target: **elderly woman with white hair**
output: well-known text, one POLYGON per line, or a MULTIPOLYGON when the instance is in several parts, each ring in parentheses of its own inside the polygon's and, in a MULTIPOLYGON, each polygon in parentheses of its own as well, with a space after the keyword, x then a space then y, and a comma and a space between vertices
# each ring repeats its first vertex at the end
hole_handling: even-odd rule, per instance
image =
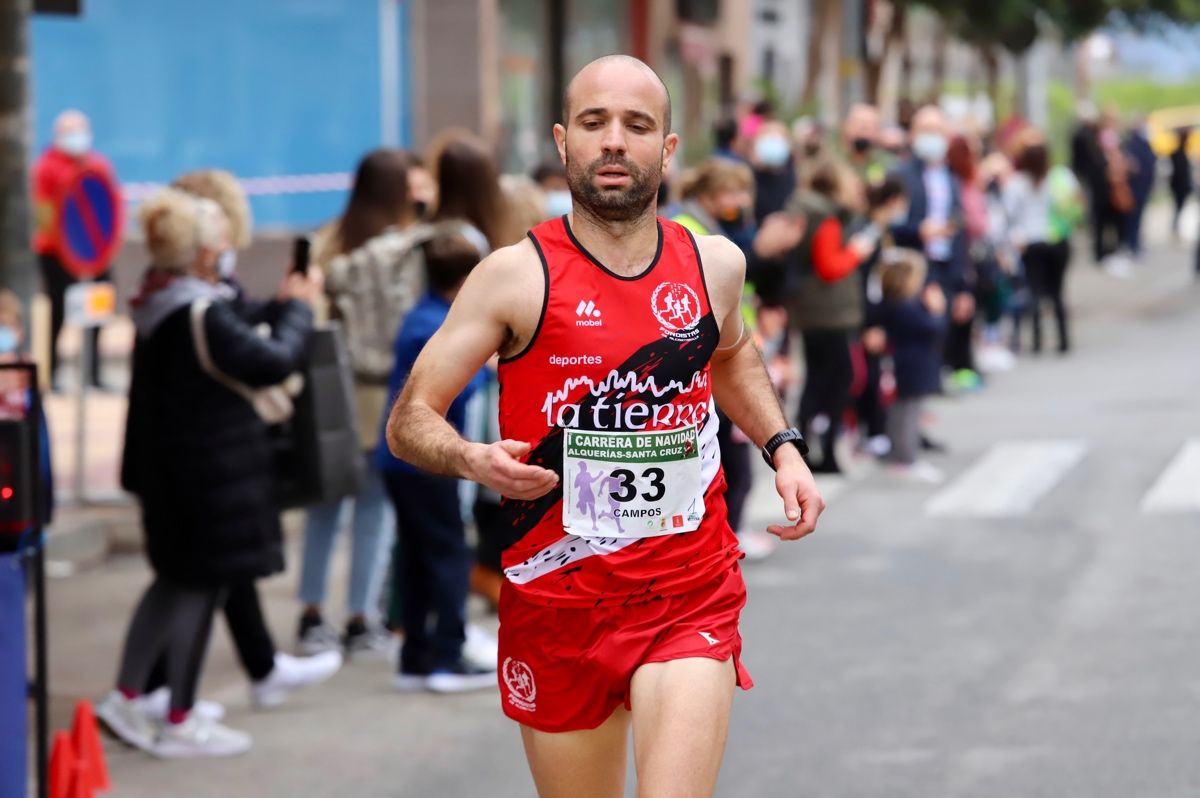
POLYGON ((131 305, 136 332, 121 484, 137 497, 141 506, 148 558, 155 574, 131 621, 116 687, 97 709, 102 720, 125 741, 162 757, 228 756, 249 749, 250 737, 191 711, 215 613, 231 585, 282 571, 283 552, 267 426, 247 397, 248 392, 279 384, 302 367, 312 320, 311 304, 321 289, 317 282, 296 273, 288 276, 269 312, 270 334, 263 337, 218 290, 220 256, 231 247, 229 221, 215 202, 168 188, 142 206, 140 216, 152 262, 131 305), (139 706, 141 692, 157 659, 164 657, 171 700, 166 722, 157 728, 139 706))

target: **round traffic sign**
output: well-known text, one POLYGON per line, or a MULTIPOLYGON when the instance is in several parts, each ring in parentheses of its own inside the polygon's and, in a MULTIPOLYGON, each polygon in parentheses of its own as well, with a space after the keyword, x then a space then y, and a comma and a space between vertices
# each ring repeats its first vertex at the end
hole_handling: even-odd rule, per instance
POLYGON ((99 276, 105 271, 120 244, 121 222, 121 206, 118 190, 111 177, 102 172, 85 169, 77 176, 69 190, 64 193, 57 215, 61 245, 60 256, 65 268, 78 279, 84 280, 99 276))

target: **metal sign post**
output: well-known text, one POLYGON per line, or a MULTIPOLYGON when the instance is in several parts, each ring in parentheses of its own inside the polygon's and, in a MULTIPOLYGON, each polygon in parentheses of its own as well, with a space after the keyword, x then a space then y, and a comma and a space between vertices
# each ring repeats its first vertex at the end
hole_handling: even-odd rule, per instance
POLYGON ((85 503, 86 461, 86 415, 87 395, 90 390, 89 376, 92 369, 92 353, 87 339, 90 330, 101 327, 115 312, 115 289, 111 283, 84 281, 68 287, 65 300, 65 321, 80 330, 79 381, 76 408, 76 439, 74 485, 74 495, 77 503, 85 503))

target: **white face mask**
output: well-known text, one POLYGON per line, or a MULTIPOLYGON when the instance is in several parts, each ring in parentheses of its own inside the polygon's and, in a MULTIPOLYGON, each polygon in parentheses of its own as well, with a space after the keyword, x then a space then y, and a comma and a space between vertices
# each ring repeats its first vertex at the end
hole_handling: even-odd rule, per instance
POLYGON ((913 143, 913 152, 918 158, 927 163, 939 163, 945 158, 948 147, 948 143, 945 137, 936 133, 922 133, 916 137, 913 143))
POLYGON ((17 352, 20 339, 18 332, 15 328, 6 325, 0 327, 0 356, 11 355, 17 352))
POLYGON ((566 190, 546 191, 544 196, 546 211, 550 218, 556 218, 570 213, 572 206, 572 200, 570 192, 566 190))
POLYGON ((228 280, 232 278, 236 271, 237 257, 237 252, 232 249, 227 249, 220 253, 217 262, 217 269, 218 275, 221 280, 228 280))
POLYGON ((59 135, 56 139, 55 144, 56 148, 69 155, 78 157, 90 152, 92 145, 92 134, 85 130, 76 130, 59 135))

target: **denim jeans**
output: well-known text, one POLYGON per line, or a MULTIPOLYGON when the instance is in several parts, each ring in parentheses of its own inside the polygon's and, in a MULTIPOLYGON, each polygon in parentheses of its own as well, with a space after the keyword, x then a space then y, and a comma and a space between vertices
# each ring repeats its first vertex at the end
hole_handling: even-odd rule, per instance
POLYGON ((348 604, 348 612, 352 615, 360 614, 373 618, 377 615, 379 598, 395 533, 395 519, 380 472, 369 459, 365 483, 358 495, 349 500, 337 501, 308 508, 299 596, 306 605, 319 607, 324 603, 329 565, 337 533, 341 526, 342 512, 347 501, 353 501, 352 544, 348 604))

